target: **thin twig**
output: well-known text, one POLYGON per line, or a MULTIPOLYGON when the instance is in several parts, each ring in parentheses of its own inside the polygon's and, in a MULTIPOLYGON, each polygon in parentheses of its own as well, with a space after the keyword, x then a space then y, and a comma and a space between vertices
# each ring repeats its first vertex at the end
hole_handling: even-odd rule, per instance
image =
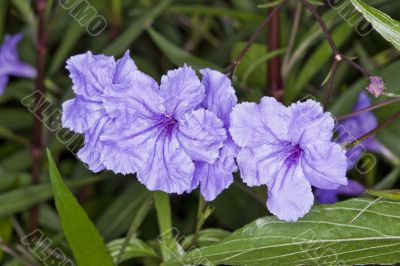
POLYGON ((253 35, 250 38, 247 42, 245 46, 241 51, 235 60, 226 68, 224 72, 230 77, 232 77, 237 65, 239 65, 241 61, 253 43, 259 36, 263 30, 268 24, 269 20, 273 17, 275 13, 279 11, 282 6, 286 4, 287 0, 283 0, 280 4, 275 7, 271 12, 257 28, 253 35))
POLYGON ((374 110, 382 107, 388 105, 398 102, 400 102, 400 97, 396 98, 390 99, 389 100, 364 108, 361 109, 350 113, 336 118, 337 121, 341 121, 357 115, 362 113, 374 110))
POLYGON ((344 147, 349 148, 353 147, 359 144, 370 137, 374 135, 379 131, 384 128, 388 126, 400 118, 400 111, 398 111, 392 116, 386 120, 381 124, 377 127, 360 137, 356 140, 346 144, 344 144, 344 147))
POLYGON ((334 59, 335 59, 334 64, 336 63, 336 67, 335 64, 332 69, 335 68, 335 72, 332 71, 332 74, 330 78, 333 81, 328 83, 328 87, 324 99, 324 105, 326 111, 327 105, 331 96, 333 88, 333 83, 334 75, 336 71, 337 65, 342 60, 354 68, 359 71, 364 75, 368 77, 372 75, 364 68, 345 55, 340 52, 335 43, 325 23, 315 7, 306 0, 299 0, 312 14, 319 24, 332 50, 334 59))
POLYGON ((332 69, 330 75, 327 88, 325 94, 323 106, 324 106, 324 111, 326 111, 328 107, 329 100, 331 96, 334 82, 334 80, 339 62, 341 61, 335 58, 332 65, 332 69))
MULTIPOLYGON (((37 67, 36 90, 37 92, 35 102, 35 106, 39 106, 38 107, 35 112, 34 116, 33 137, 33 141, 31 149, 32 161, 32 184, 38 184, 40 179, 41 165, 41 160, 43 147, 42 140, 42 113, 43 111, 42 96, 44 92, 44 77, 45 65, 46 43, 46 36, 45 13, 47 4, 47 0, 37 0, 37 9, 39 20, 39 25, 37 41, 37 67)), ((33 206, 31 210, 31 229, 33 230, 37 228, 38 224, 38 206, 33 206)))

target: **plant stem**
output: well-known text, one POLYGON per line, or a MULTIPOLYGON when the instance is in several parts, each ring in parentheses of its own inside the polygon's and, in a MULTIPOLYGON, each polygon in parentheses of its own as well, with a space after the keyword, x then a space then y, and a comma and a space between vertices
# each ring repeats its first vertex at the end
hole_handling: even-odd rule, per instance
POLYGON ((274 15, 274 14, 278 12, 282 6, 286 4, 287 0, 282 0, 282 2, 274 8, 271 12, 257 28, 256 30, 247 42, 245 46, 233 62, 225 69, 225 73, 231 78, 236 68, 240 63, 243 58, 251 46, 253 42, 257 39, 270 20, 274 15))
POLYGON ((375 105, 370 106, 350 113, 336 118, 337 121, 341 121, 365 112, 371 111, 382 107, 388 105, 398 102, 400 102, 400 97, 396 98, 393 98, 375 105))
MULTIPOLYGON (((268 81, 267 88, 267 93, 275 98, 279 101, 282 101, 283 95, 282 83, 281 72, 281 64, 280 55, 278 55, 267 61, 267 67, 266 80, 268 81)), ((267 32, 267 50, 272 51, 280 49, 280 15, 278 9, 275 13, 273 8, 270 13, 274 12, 271 17, 268 23, 267 32)))
POLYGON ((356 140, 346 144, 344 144, 344 147, 349 148, 353 147, 359 144, 370 137, 374 135, 379 131, 384 128, 388 126, 400 118, 400 111, 398 111, 392 116, 386 120, 381 124, 379 126, 368 132, 356 140))
POLYGON ((175 242, 173 238, 172 230, 171 211, 169 198, 167 194, 161 191, 154 191, 153 194, 155 206, 157 214, 159 229, 160 234, 158 238, 163 259, 165 261, 169 259, 175 249, 175 242))
POLYGON ((199 237, 199 234, 202 227, 205 221, 204 216, 205 216, 204 213, 207 207, 207 204, 201 194, 199 194, 199 200, 197 216, 197 221, 195 231, 191 242, 189 246, 190 247, 195 246, 199 237))
MULTIPOLYGON (((38 184, 40 179, 41 165, 41 159, 43 150, 42 135, 42 119, 43 105, 42 103, 44 91, 45 62, 46 50, 46 34, 45 13, 47 4, 47 0, 37 0, 37 10, 39 22, 38 27, 39 25, 37 40, 37 68, 36 91, 40 93, 36 93, 35 104, 38 108, 35 110, 33 130, 33 137, 31 150, 32 160, 32 179, 31 177, 32 184, 38 184)), ((33 206, 31 210, 31 230, 37 229, 38 223, 38 206, 33 206)))
POLYGON ((368 77, 372 75, 364 68, 345 55, 340 52, 335 43, 325 23, 315 7, 306 0, 299 0, 312 14, 319 24, 323 32, 325 37, 329 44, 333 53, 333 56, 336 63, 332 68, 332 70, 335 68, 335 71, 332 71, 331 79, 331 82, 328 83, 328 87, 325 94, 324 101, 324 105, 326 111, 327 105, 331 96, 333 88, 333 82, 336 72, 337 65, 340 61, 344 61, 351 66, 362 73, 364 75, 368 77))
POLYGON ((116 263, 118 265, 125 252, 128 245, 134 235, 137 231, 139 227, 140 226, 147 215, 153 202, 152 197, 148 196, 148 198, 147 196, 142 204, 142 205, 137 212, 134 218, 126 237, 125 238, 122 246, 117 256, 116 263))
POLYGON ((324 111, 326 111, 328 107, 330 97, 331 97, 332 92, 333 88, 334 80, 336 73, 338 65, 340 61, 339 61, 335 58, 332 65, 332 69, 330 75, 328 83, 328 87, 327 87, 324 99, 323 107, 324 105, 324 111))

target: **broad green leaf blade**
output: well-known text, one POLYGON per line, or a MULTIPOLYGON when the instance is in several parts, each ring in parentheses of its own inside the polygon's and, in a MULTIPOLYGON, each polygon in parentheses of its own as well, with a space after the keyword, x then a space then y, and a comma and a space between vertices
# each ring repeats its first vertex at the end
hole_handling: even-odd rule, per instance
POLYGON ((235 232, 218 244, 194 250, 181 257, 162 264, 166 265, 197 264, 252 265, 343 265, 366 264, 391 264, 400 261, 400 203, 379 198, 377 199, 358 198, 331 205, 319 205, 314 207, 311 212, 297 222, 285 222, 271 216, 258 219, 235 232))
POLYGON ((383 37, 388 41, 392 43, 400 51, 400 22, 393 19, 386 14, 368 5, 362 0, 351 0, 351 2, 356 9, 361 13, 367 21, 371 23, 374 29, 383 37))
POLYGON ((366 192, 371 195, 382 198, 387 199, 393 200, 400 201, 400 190, 398 189, 395 189, 391 190, 367 190, 366 192))
POLYGON ((172 0, 161 0, 156 6, 151 8, 148 12, 144 14, 130 25, 118 38, 105 48, 104 53, 107 54, 113 54, 115 57, 121 54, 127 49, 128 49, 130 44, 141 34, 143 30, 150 27, 155 19, 168 7, 172 0))
MULTIPOLYGON (((120 257, 120 263, 133 258, 144 257, 158 257, 158 256, 155 250, 143 241, 139 239, 135 238, 132 238, 126 247, 125 250, 124 254, 120 257)), ((125 238, 121 238, 123 239, 118 239, 114 240, 107 244, 107 247, 114 261, 116 261, 119 255, 119 253, 122 248, 124 244, 125 238)))
POLYGON ((79 204, 76 199, 64 183, 51 155, 50 151, 47 150, 49 165, 50 178, 55 200, 56 207, 58 212, 63 230, 68 243, 74 255, 74 257, 78 265, 83 266, 96 266, 100 265, 109 266, 113 266, 112 258, 108 252, 101 236, 94 225, 90 220, 85 212, 79 204))
POLYGON ((209 67, 213 68, 217 70, 221 70, 222 69, 218 66, 208 62, 200 58, 194 56, 172 43, 154 29, 150 28, 148 31, 151 37, 156 44, 169 60, 175 64, 175 65, 180 66, 186 63, 196 68, 209 67))

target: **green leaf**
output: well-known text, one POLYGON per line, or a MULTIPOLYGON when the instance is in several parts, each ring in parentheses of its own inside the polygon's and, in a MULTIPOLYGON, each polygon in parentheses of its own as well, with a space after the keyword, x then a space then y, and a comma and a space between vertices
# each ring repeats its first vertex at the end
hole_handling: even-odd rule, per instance
POLYGON ((172 62, 176 65, 180 66, 186 63, 198 69, 204 67, 209 67, 213 68, 217 70, 221 70, 220 66, 215 65, 204 60, 194 56, 172 43, 154 29, 150 28, 148 31, 151 37, 156 44, 168 58, 172 62))
POLYGON ((361 13, 367 21, 371 23, 374 29, 383 37, 388 41, 394 45, 400 51, 400 22, 392 19, 391 17, 384 13, 368 5, 361 0, 351 0, 351 2, 356 9, 361 13))
MULTIPOLYGON (((52 192, 50 184, 42 184, 40 185, 34 185, 26 187, 15 189, 9 192, 0 195, 0 202, 2 203, 0 206, 0 217, 8 216, 14 213, 22 211, 27 209, 32 206, 42 202, 51 198, 52 192)), ((94 176, 66 182, 68 187, 72 189, 85 185, 94 183, 104 179, 104 176, 94 176)))
POLYGON ((143 30, 150 27, 155 19, 168 7, 172 0, 162 0, 154 7, 153 7, 139 18, 132 23, 119 37, 108 46, 105 48, 104 53, 107 54, 112 54, 115 56, 122 54, 137 37, 141 34, 143 30))
POLYGON ((367 193, 376 197, 393 200, 400 201, 400 190, 398 189, 394 189, 392 190, 368 190, 366 191, 367 193))
POLYGON ((87 215, 63 181, 49 150, 47 150, 49 165, 50 178, 54 195, 56 207, 58 212, 63 230, 68 243, 74 255, 74 257, 78 265, 83 266, 96 266, 100 265, 109 266, 113 266, 112 258, 108 252, 101 236, 94 225, 90 220, 87 215))
POLYGON ((277 218, 270 216, 258 219, 238 230, 218 244, 201 248, 188 253, 179 258, 168 261, 162 265, 199 264, 232 265, 338 265, 371 264, 392 264, 400 261, 400 215, 400 203, 379 198, 377 199, 358 198, 331 205, 317 205, 303 218, 296 222, 279 221, 277 218))
POLYGON ((173 239, 173 235, 171 215, 171 209, 170 205, 169 196, 165 192, 159 191, 154 191, 153 195, 154 197, 154 201, 157 214, 159 229, 160 235, 159 233, 160 246, 162 254, 164 260, 170 259, 172 255, 172 251, 175 250, 176 245, 175 244, 175 240, 173 239))
MULTIPOLYGON (((124 262, 125 261, 133 258, 144 257, 158 257, 158 256, 154 249, 141 240, 136 238, 132 238, 127 245, 123 254, 120 258, 120 262, 124 262)), ((118 239, 114 240, 107 244, 107 247, 114 261, 116 261, 119 255, 119 253, 122 248, 124 244, 125 238, 121 238, 123 239, 118 239)))

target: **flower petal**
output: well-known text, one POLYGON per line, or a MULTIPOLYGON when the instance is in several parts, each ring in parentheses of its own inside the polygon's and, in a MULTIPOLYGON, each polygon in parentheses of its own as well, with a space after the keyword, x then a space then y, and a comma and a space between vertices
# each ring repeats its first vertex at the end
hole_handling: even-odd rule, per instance
POLYGON ((289 129, 289 133, 291 137, 292 142, 303 144, 309 143, 317 140, 321 140, 330 141, 332 137, 333 133, 334 125, 334 121, 332 117, 329 112, 324 112, 322 107, 319 103, 312 100, 308 100, 304 102, 299 102, 291 105, 289 108, 292 117, 289 129))
POLYGON ((168 71, 167 75, 164 75, 161 80, 160 93, 164 100, 164 104, 169 115, 173 115, 176 119, 182 117, 185 112, 195 109, 203 100, 205 96, 205 91, 203 86, 197 76, 195 72, 192 68, 185 65, 185 66, 177 69, 168 71))
POLYGON ((85 136, 84 145, 77 154, 80 159, 85 163, 86 163, 89 169, 94 172, 99 172, 105 168, 102 162, 101 158, 101 154, 103 151, 103 144, 100 138, 101 133, 103 132, 104 128, 109 121, 109 118, 102 117, 93 128, 85 132, 85 136))
POLYGON ((73 56, 67 60, 67 68, 70 73, 70 77, 73 82, 73 89, 76 94, 95 100, 99 96, 101 95, 105 88, 112 85, 113 81, 116 63, 113 57, 102 55, 94 55, 90 52, 73 56))
POLYGON ((96 125, 101 117, 105 115, 104 109, 101 104, 87 100, 80 96, 78 96, 75 98, 67 101, 63 103, 62 122, 63 127, 68 128, 78 133, 83 133, 91 128, 96 125))
POLYGON ((159 131, 155 125, 154 119, 133 118, 126 123, 122 122, 114 122, 113 126, 107 127, 101 136, 101 140, 104 144, 104 152, 102 155, 102 161, 106 168, 115 172, 125 174, 138 172, 136 171, 143 167, 149 156, 149 151, 154 147, 159 131))
POLYGON ((347 183, 346 173, 347 169, 347 160, 345 154, 345 150, 338 144, 326 141, 314 141, 313 143, 307 144, 304 148, 300 162, 304 173, 306 177, 313 186, 325 189, 336 189, 341 185, 346 185, 347 183))
POLYGON ((233 172, 237 172, 237 167, 235 162, 235 158, 237 153, 237 149, 232 141, 226 143, 222 149, 221 149, 219 158, 213 164, 209 164, 204 162, 195 162, 195 168, 194 177, 192 183, 192 188, 196 188, 200 182, 200 190, 202 194, 206 201, 213 201, 224 189, 228 188, 233 181, 233 172))
POLYGON ((295 221, 302 217, 307 213, 308 213, 312 206, 314 201, 313 192, 312 194, 311 186, 305 177, 300 166, 298 165, 294 165, 291 167, 282 167, 273 183, 272 182, 268 188, 268 195, 267 206, 270 212, 277 216, 279 219, 287 221, 295 221))
POLYGON ((256 147, 262 144, 269 143, 276 143, 288 139, 287 129, 289 120, 288 111, 286 107, 279 103, 273 97, 263 97, 259 105, 247 102, 242 103, 235 106, 231 114, 231 121, 230 132, 236 144, 241 147, 256 147))
POLYGON ((139 71, 134 71, 129 77, 125 77, 124 84, 115 84, 105 89, 104 94, 103 104, 109 115, 114 118, 123 119, 136 116, 150 118, 156 114, 164 111, 162 108, 162 99, 159 93, 159 87, 155 80, 149 76, 139 71))
POLYGON ((197 160, 212 163, 219 157, 219 150, 222 146, 226 138, 226 131, 223 127, 222 121, 217 118, 215 114, 210 111, 203 109, 199 109, 186 114, 184 119, 179 121, 179 127, 177 135, 179 141, 185 151, 190 157, 193 160, 197 160))
POLYGON ((203 75, 202 82, 206 92, 206 97, 203 102, 202 106, 216 114, 218 118, 222 120, 226 128, 229 128, 229 117, 231 112, 233 108, 237 103, 237 98, 234 90, 228 77, 222 73, 218 71, 210 69, 203 69, 199 71, 203 75))
POLYGON ((128 85, 130 84, 130 80, 134 75, 133 76, 134 73, 137 69, 137 67, 133 60, 131 59, 129 50, 127 51, 126 51, 123 57, 117 60, 115 69, 115 73, 113 79, 113 83, 116 84, 124 84, 128 85))
POLYGON ((149 153, 150 155, 145 165, 138 173, 138 180, 142 183, 150 190, 160 190, 169 193, 176 193, 180 194, 190 189, 192 179, 194 170, 194 164, 188 155, 183 150, 175 136, 170 137, 166 135, 160 134, 158 138, 154 141, 154 145, 149 153))
POLYGON ((269 184, 278 173, 284 162, 286 158, 282 153, 282 149, 281 145, 275 145, 263 144, 259 146, 251 148, 244 148, 240 151, 238 155, 237 160, 241 174, 242 180, 249 186, 256 186, 265 185, 269 184))

